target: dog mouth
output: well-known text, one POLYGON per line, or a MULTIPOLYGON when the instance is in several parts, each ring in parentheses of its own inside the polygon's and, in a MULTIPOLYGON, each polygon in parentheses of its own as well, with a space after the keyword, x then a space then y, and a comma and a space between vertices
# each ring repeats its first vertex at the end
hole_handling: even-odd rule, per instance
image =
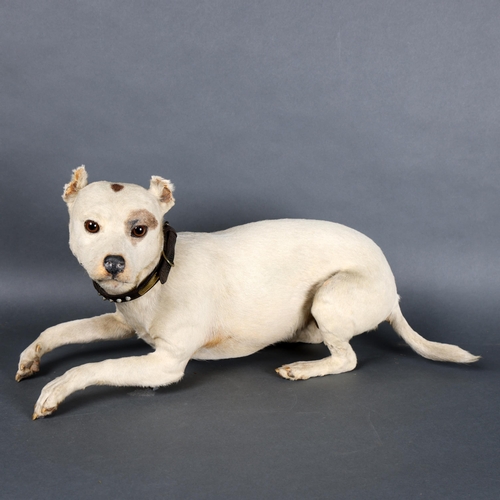
POLYGON ((109 265, 107 270, 106 266, 101 266, 92 273, 88 273, 90 278, 106 292, 111 295, 119 295, 127 293, 135 289, 142 282, 140 281, 149 275, 147 273, 150 266, 146 267, 140 274, 130 273, 131 269, 125 270, 118 270, 118 272, 112 272, 114 269, 109 265))
POLYGON ((119 286, 123 284, 133 284, 126 280, 125 280, 119 276, 115 276, 115 277, 111 276, 108 276, 104 277, 99 277, 101 278, 94 280, 100 283, 107 284, 117 286, 119 286))
POLYGON ((117 291, 121 290, 125 287, 127 288, 134 287, 134 283, 123 279, 120 275, 114 277, 112 276, 108 276, 100 277, 93 280, 108 291, 117 291))

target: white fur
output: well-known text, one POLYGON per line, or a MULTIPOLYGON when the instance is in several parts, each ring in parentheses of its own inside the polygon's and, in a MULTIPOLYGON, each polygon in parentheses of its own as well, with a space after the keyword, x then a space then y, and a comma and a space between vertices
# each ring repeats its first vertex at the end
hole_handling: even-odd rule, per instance
MULTIPOLYGON (((383 321, 390 321, 396 331, 421 355, 436 360, 469 363, 479 358, 455 346, 429 342, 413 331, 401 314, 394 278, 383 253, 373 241, 355 230, 330 222, 298 220, 280 220, 254 223, 215 233, 180 233, 177 240, 175 264, 165 285, 158 284, 144 296, 129 303, 117 304, 116 313, 57 325, 46 330, 21 355, 16 379, 20 380, 38 371, 41 356, 63 344, 125 338, 136 334, 156 349, 152 354, 87 364, 72 369, 45 386, 35 407, 33 419, 51 414, 69 394, 95 384, 151 387, 164 386, 180 380, 190 359, 218 359, 246 356, 279 341, 324 342, 332 354, 323 360, 294 363, 277 368, 278 375, 293 380, 344 372, 356 368, 356 356, 349 343, 353 336, 375 328, 383 321)), ((173 184, 159 177, 153 176, 149 190, 126 183, 116 192, 107 181, 88 184, 84 167, 79 167, 66 187, 64 197, 70 211, 70 248, 91 277, 112 295, 130 291, 145 278, 158 262, 163 242, 161 225, 163 214, 174 205, 173 184), (130 215, 146 211, 159 223, 150 226, 146 237, 139 239, 130 237, 130 215), (120 255, 126 260, 125 270, 113 278, 102 266, 106 255, 120 255), (89 219, 99 223, 100 231, 93 235, 84 229, 84 222, 89 219)))

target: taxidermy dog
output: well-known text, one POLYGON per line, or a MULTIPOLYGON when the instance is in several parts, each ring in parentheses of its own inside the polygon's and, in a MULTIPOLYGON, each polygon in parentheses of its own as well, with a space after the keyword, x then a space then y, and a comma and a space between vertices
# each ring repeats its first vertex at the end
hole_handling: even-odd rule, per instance
POLYGON ((393 274, 381 250, 372 240, 357 231, 336 223, 310 220, 275 220, 252 223, 215 233, 177 233, 162 218, 174 204, 172 182, 153 175, 148 190, 136 185, 105 182, 88 183, 85 166, 73 171, 72 180, 65 186, 63 197, 69 208, 70 249, 91 278, 102 298, 116 303, 116 311, 96 317, 63 323, 47 329, 21 354, 16 379, 20 380, 37 373, 43 355, 62 345, 125 338, 137 335, 155 349, 148 355, 107 360, 75 367, 45 386, 35 406, 33 420, 52 414, 68 395, 92 385, 155 387, 166 386, 180 380, 190 359, 209 360, 247 356, 271 344, 283 341, 324 343, 331 354, 324 359, 288 364, 275 369, 282 378, 300 380, 353 370, 358 362, 349 341, 352 337, 375 328, 382 322, 389 321, 394 329, 417 353, 431 360, 470 363, 480 359, 457 346, 427 341, 413 330, 402 315, 393 274))

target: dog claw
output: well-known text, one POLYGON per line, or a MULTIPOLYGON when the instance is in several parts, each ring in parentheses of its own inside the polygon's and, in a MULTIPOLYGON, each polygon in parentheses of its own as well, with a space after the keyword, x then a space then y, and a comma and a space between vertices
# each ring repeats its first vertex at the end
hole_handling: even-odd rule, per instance
POLYGON ((15 376, 15 380, 18 382, 35 374, 40 370, 40 364, 39 360, 35 360, 27 364, 21 364, 15 376))
POLYGON ((275 369, 276 373, 282 377, 283 378, 290 380, 295 380, 295 378, 290 367, 286 365, 275 369))
MULTIPOLYGON (((285 365, 278 368, 277 367, 276 372, 283 378, 294 381, 307 379, 310 376, 303 373, 294 366, 285 365)), ((295 363, 292 365, 299 365, 302 363, 295 363)))
POLYGON ((35 410, 32 416, 32 421, 43 418, 50 415, 56 411, 58 407, 56 406, 52 408, 48 408, 42 407, 42 408, 39 413, 35 410))

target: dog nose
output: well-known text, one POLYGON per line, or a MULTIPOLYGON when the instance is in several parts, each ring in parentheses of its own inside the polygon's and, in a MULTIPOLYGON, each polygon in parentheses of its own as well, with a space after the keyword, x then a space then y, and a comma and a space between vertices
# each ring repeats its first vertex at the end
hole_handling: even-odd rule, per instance
POLYGON ((110 255, 105 257, 103 265, 106 271, 110 274, 114 276, 124 271, 125 267, 125 261, 122 256, 116 255, 110 255))

